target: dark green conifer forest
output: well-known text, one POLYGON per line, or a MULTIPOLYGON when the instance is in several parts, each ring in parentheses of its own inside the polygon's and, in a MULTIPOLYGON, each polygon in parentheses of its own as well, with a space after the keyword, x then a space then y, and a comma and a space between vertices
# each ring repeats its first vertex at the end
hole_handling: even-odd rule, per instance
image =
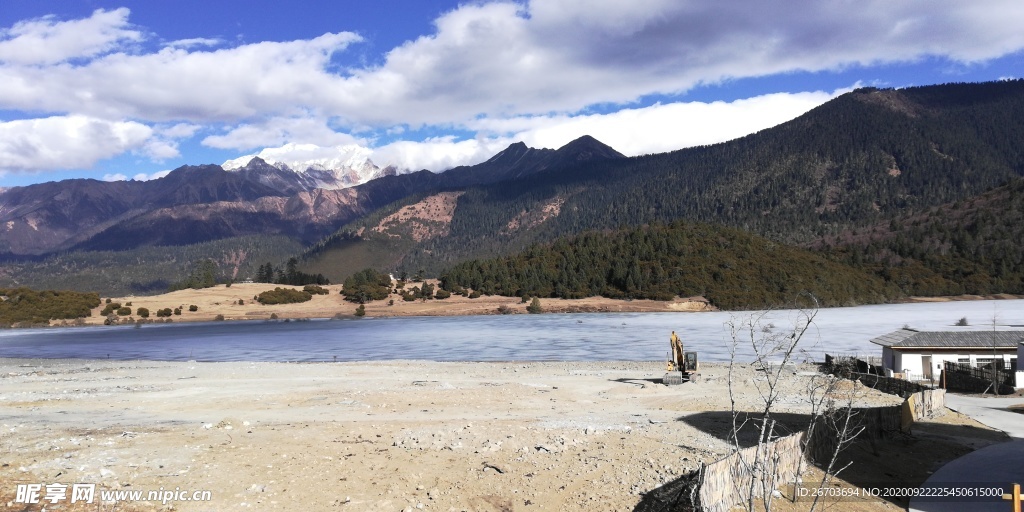
POLYGON ((442 287, 450 291, 465 287, 485 294, 570 299, 599 295, 612 298, 670 300, 674 297, 704 296, 713 304, 724 309, 759 308, 813 303, 812 294, 823 307, 884 302, 896 296, 898 291, 878 277, 856 268, 830 260, 806 250, 790 247, 735 229, 681 222, 668 225, 655 224, 641 228, 602 233, 593 232, 532 247, 518 255, 460 263, 441 276, 442 287))

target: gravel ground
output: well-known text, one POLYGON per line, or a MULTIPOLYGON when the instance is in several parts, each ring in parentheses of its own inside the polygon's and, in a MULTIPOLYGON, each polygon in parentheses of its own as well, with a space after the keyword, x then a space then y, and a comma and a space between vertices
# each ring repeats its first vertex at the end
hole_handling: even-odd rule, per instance
MULTIPOLYGON (((17 483, 97 483, 102 489, 211 491, 211 502, 119 502, 117 510, 433 510, 515 511, 526 510, 632 510, 644 494, 704 462, 714 461, 729 452, 730 403, 726 365, 703 365, 700 383, 669 387, 660 384, 664 362, 443 363, 414 361, 296 364, 0 359, 0 454, 0 503, 10 503, 17 483)), ((779 405, 796 430, 807 411, 806 388, 816 374, 814 366, 786 368, 779 405)), ((734 368, 737 409, 755 411, 764 405, 757 390, 764 382, 764 373, 746 365, 734 368)), ((896 404, 899 398, 857 388, 859 406, 896 404)))

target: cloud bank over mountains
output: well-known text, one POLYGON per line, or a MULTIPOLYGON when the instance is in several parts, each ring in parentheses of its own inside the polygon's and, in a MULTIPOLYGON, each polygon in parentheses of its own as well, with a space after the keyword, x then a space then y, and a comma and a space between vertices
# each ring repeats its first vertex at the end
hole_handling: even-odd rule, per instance
POLYGON ((907 2, 736 1, 710 2, 667 0, 546 0, 523 3, 493 2, 460 6, 434 20, 435 31, 387 51, 378 65, 341 64, 346 53, 367 40, 354 30, 326 33, 309 39, 231 44, 219 39, 201 38, 167 41, 131 23, 129 9, 98 10, 83 19, 38 18, 0 29, 0 173, 89 168, 102 160, 129 153, 156 163, 181 156, 183 147, 189 144, 246 154, 300 147, 336 148, 354 145, 371 150, 376 164, 435 171, 480 161, 518 139, 536 147, 555 147, 588 133, 630 156, 731 139, 796 117, 842 91, 794 91, 727 102, 679 101, 680 95, 699 87, 736 80, 799 72, 829 71, 939 58, 974 66, 1024 49, 1024 4, 1018 0, 907 2), (646 105, 641 100, 662 96, 673 99, 646 105), (401 133, 427 134, 402 140, 401 133))

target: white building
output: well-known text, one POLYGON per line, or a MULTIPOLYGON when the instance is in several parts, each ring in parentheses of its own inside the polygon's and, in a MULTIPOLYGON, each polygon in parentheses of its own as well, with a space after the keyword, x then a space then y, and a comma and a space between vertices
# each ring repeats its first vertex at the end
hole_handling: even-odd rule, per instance
MULTIPOLYGON (((1024 371, 1018 365, 1015 377, 1016 381, 1015 388, 1024 388, 1024 371)), ((1017 361, 1024 361, 1024 340, 1017 346, 1017 361)))
MULTIPOLYGON (((1001 359, 1006 369, 1015 366, 1020 354, 1024 354, 1024 331, 969 331, 947 332, 923 332, 905 328, 873 339, 870 342, 883 346, 882 365, 888 372, 905 374, 904 378, 911 380, 925 380, 938 379, 945 362, 964 363, 977 367, 989 364, 994 360, 1001 359)), ((1022 386, 1021 377, 1018 373, 1018 387, 1022 386)))

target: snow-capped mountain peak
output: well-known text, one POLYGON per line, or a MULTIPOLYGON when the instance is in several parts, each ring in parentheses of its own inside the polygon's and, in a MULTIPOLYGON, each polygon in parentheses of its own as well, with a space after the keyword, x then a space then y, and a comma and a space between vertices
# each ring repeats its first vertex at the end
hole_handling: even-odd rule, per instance
POLYGON ((281 147, 264 149, 257 154, 249 155, 226 161, 221 167, 227 170, 245 170, 250 168, 250 164, 257 158, 263 163, 282 171, 288 171, 302 175, 300 179, 306 187, 313 188, 338 189, 358 185, 387 174, 394 174, 394 169, 390 168, 381 169, 369 159, 373 151, 369 148, 357 145, 344 145, 324 147, 313 144, 302 144, 288 143, 281 147))

